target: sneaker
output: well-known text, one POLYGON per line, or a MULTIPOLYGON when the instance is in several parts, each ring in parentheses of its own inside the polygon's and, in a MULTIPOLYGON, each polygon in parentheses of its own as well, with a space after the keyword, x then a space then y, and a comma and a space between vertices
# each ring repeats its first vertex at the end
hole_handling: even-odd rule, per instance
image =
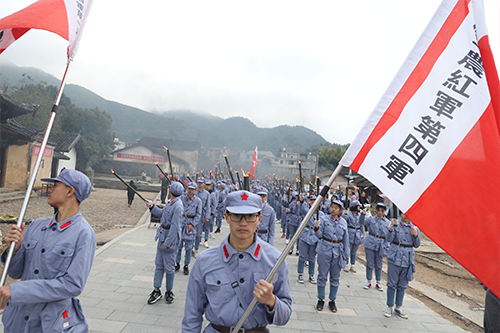
POLYGON ((334 300, 330 300, 328 306, 329 304, 329 307, 331 311, 331 312, 335 313, 337 312, 337 308, 334 300))
POLYGON ((350 270, 351 272, 356 273, 356 269, 354 265, 351 265, 350 270))
POLYGON ((393 312, 393 308, 392 307, 388 307, 384 313, 384 316, 388 318, 390 318, 391 317, 393 312))
POLYGON ((324 302, 325 304, 324 300, 320 299, 319 298, 316 306, 316 310, 318 311, 322 311, 324 307, 324 302))
POLYGON ((304 284, 304 282, 303 275, 298 275, 298 281, 300 284, 304 284))
POLYGON ((383 292, 384 290, 384 289, 381 285, 377 283, 375 287, 378 291, 383 292))
POLYGON ((192 257, 196 259, 198 252, 198 250, 192 250, 192 257))
POLYGON ((345 268, 344 266, 344 271, 347 272, 349 272, 350 266, 349 264, 346 264, 345 268))
POLYGON ((394 311, 395 314, 404 319, 408 319, 408 315, 402 312, 401 309, 396 308, 394 311))
POLYGON ((205 241, 204 246, 207 248, 209 248, 208 241, 205 241))
POLYGON ((313 284, 316 284, 317 282, 314 276, 315 275, 309 275, 309 282, 313 284))
POLYGON ((289 239, 286 239, 286 244, 289 244, 289 239))
POLYGON ((184 275, 189 275, 189 269, 188 265, 184 265, 183 271, 184 275))
POLYGON ((367 284, 363 286, 363 289, 369 290, 367 289, 371 288, 371 283, 367 283, 367 284))
POLYGON ((309 267, 309 262, 307 261, 304 263, 305 267, 309 267))
POLYGON ((290 255, 294 254, 293 253, 293 249, 292 249, 287 253, 290 255))
POLYGON ((180 264, 178 263, 176 263, 175 268, 175 272, 179 271, 180 267, 180 264))
POLYGON ((153 304, 155 303, 162 298, 162 295, 160 290, 158 289, 154 289, 152 293, 148 296, 150 296, 147 301, 148 304, 153 304))
POLYGON ((286 238, 284 237, 286 236, 284 232, 281 237, 282 238, 286 238))
POLYGON ((171 291, 166 291, 165 296, 165 300, 167 304, 172 304, 174 301, 174 296, 175 296, 173 292, 171 291))
POLYGON ((215 233, 220 233, 221 232, 220 228, 217 228, 215 231, 215 233))
POLYGON ((297 255, 295 256, 299 256, 299 251, 297 250, 295 254, 297 255))

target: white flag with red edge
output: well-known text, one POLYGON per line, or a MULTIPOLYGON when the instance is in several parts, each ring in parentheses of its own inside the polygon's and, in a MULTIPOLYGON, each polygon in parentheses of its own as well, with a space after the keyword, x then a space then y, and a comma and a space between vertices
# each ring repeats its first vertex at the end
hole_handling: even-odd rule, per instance
POLYGON ((252 161, 252 165, 249 174, 249 179, 253 179, 256 166, 257 166, 258 162, 257 155, 258 157, 258 146, 256 146, 256 148, 254 152, 253 160, 252 161))
POLYGON ((496 294, 500 295, 500 114, 499 104, 500 92, 497 72, 489 45, 482 0, 444 0, 377 106, 368 119, 340 163, 367 178, 385 194, 429 237, 496 294))
POLYGON ((77 52, 80 40, 93 0, 40 0, 27 7, 6 17, 0 19, 0 54, 14 42, 31 29, 37 29, 49 31, 58 34, 69 42, 67 51, 69 60, 73 60, 77 52))

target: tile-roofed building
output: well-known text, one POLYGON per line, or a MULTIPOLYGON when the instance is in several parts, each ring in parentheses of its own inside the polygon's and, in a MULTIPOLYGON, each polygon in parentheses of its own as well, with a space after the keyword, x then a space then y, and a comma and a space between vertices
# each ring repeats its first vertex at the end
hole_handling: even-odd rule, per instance
POLYGON ((154 165, 155 162, 159 164, 165 172, 170 173, 168 161, 168 155, 165 147, 169 149, 173 169, 175 173, 187 173, 196 171, 198 166, 198 158, 202 143, 194 141, 173 140, 165 138, 143 137, 135 143, 126 147, 113 152, 113 160, 119 162, 139 163, 144 165, 144 168, 150 176, 153 173, 158 176, 159 172, 154 165))

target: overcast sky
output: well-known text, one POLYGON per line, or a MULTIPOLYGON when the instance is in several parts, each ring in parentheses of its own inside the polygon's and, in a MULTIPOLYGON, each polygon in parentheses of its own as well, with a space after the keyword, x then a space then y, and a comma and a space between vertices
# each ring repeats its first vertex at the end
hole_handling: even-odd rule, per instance
MULTIPOLYGON (((439 5, 440 0, 399 0, 257 1, 241 1, 95 0, 67 83, 82 85, 107 99, 154 112, 181 109, 210 113, 221 117, 244 116, 260 127, 272 127, 285 124, 307 126, 332 143, 348 143, 352 141, 375 106, 439 5)), ((67 41, 53 33, 32 30, 12 45, 0 56, 20 66, 34 66, 61 78, 65 68, 67 41)), ((499 60, 499 32, 500 0, 485 0, 487 25, 495 58, 499 60)), ((0 2, 0 18, 30 5, 34 0, 4 1, 0 2)))

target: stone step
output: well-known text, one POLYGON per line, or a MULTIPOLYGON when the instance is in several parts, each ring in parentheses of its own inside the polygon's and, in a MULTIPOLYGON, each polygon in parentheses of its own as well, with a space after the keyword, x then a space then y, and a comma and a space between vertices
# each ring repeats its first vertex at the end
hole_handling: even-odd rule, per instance
MULTIPOLYGON (((14 191, 12 192, 0 192, 0 203, 4 202, 8 202, 14 200, 23 200, 25 196, 25 191, 14 191)), ((33 190, 31 196, 35 195, 34 194, 33 190)))

